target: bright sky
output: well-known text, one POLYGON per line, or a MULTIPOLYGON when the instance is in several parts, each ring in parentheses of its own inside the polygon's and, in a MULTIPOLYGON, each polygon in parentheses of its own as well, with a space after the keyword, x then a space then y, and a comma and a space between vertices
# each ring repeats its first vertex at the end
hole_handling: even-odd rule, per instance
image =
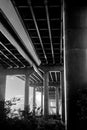
POLYGON ((7 100, 15 96, 20 95, 24 95, 24 88, 25 82, 24 81, 20 79, 15 76, 7 76, 6 85, 6 91, 5 95, 6 93, 5 98, 7 100))
MULTIPOLYGON (((14 97, 18 97, 22 99, 18 102, 17 101, 17 105, 15 106, 13 106, 13 108, 17 108, 21 107, 23 110, 24 106, 24 95, 25 81, 22 80, 15 76, 8 76, 7 75, 6 86, 5 100, 8 100, 14 97)), ((29 92, 29 101, 31 109, 32 109, 32 105, 33 101, 32 103, 33 99, 33 89, 34 88, 30 87, 29 92)), ((41 102, 41 94, 38 92, 36 92, 36 100, 37 106, 40 106, 41 102)))
MULTIPOLYGON (((13 104, 12 109, 18 109, 19 108, 24 109, 24 95, 25 81, 22 80, 15 76, 7 76, 6 84, 6 88, 5 99, 6 100, 12 99, 13 97, 17 97, 21 99, 21 100, 16 102, 16 105, 14 105, 13 104)), ((33 102, 33 87, 29 87, 29 98, 30 110, 32 110, 33 102)), ((41 105, 41 93, 40 92, 36 92, 36 103, 37 107, 40 107, 41 105)), ((55 108, 55 110, 52 109, 52 113, 54 111, 55 114, 56 110, 55 108)), ((50 112, 51 114, 51 109, 50 112)), ((53 103, 52 104, 53 106, 53 103)))

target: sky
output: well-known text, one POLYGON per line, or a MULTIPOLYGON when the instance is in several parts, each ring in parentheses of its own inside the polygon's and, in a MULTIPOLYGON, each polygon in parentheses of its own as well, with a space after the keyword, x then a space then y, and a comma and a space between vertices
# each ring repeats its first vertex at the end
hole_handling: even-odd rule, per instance
MULTIPOLYGON (((18 101, 17 100, 16 105, 14 105, 13 104, 12 109, 17 109, 21 108, 22 111, 24 108, 24 95, 25 81, 22 80, 15 76, 7 76, 6 83, 6 89, 5 96, 5 100, 9 100, 13 98, 13 97, 20 98, 20 101, 18 101)), ((33 87, 29 87, 29 98, 30 110, 32 110, 33 102, 33 87)), ((37 107, 40 107, 41 105, 41 93, 40 92, 36 92, 36 103, 37 107)), ((52 110, 53 111, 55 112, 55 110, 52 110)), ((50 111, 51 113, 51 109, 50 111)))
POLYGON ((6 83, 6 89, 5 98, 6 100, 10 99, 15 96, 20 95, 20 96, 24 96, 24 90, 25 82, 24 81, 20 79, 15 76, 7 76, 6 83))
MULTIPOLYGON (((13 98, 13 97, 17 97, 21 99, 20 101, 17 101, 17 105, 16 106, 14 105, 12 106, 14 110, 15 107, 15 109, 19 108, 24 109, 24 95, 25 81, 22 80, 15 76, 7 76, 6 81, 6 89, 5 96, 5 100, 9 100, 13 98)), ((30 106, 32 110, 32 105, 33 101, 32 103, 33 99, 33 89, 31 86, 29 90, 29 96, 30 94, 29 98, 30 106)), ((41 103, 41 94, 38 92, 36 92, 36 98, 37 106, 39 107, 41 103)))

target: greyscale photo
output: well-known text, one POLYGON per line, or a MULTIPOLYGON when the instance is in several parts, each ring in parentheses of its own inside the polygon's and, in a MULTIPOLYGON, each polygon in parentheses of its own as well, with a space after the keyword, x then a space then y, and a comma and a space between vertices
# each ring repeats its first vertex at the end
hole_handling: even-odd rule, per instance
POLYGON ((2 130, 6 129, 11 130, 87 130, 87 2, 78 0, 0 0, 0 129, 2 130))

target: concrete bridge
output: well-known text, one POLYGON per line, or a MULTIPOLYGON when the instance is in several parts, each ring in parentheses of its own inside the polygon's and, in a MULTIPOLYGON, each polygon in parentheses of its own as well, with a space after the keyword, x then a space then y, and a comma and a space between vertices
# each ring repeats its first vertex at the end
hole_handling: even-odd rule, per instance
MULTIPOLYGON (((6 78, 7 75, 19 75, 18 77, 25 81, 25 97, 24 108, 26 112, 28 111, 29 101, 29 87, 32 86, 33 88, 33 111, 35 115, 35 92, 36 90, 41 92, 41 108, 44 109, 44 113, 42 113, 46 118, 49 114, 49 107, 50 107, 49 103, 50 99, 56 99, 56 115, 59 115, 59 101, 61 101, 61 120, 66 124, 66 130, 72 130, 78 128, 80 123, 82 127, 82 125, 78 116, 78 110, 79 92, 81 93, 86 90, 87 86, 87 4, 84 2, 70 0, 52 0, 54 1, 47 0, 39 1, 41 0, 36 1, 32 0, 17 0, 19 1, 13 0, 0 0, 0 100, 1 102, 5 100, 6 78), (43 107, 43 100, 45 105, 43 107), (44 101, 43 99, 44 94, 44 101)), ((0 113, 2 113, 5 104, 0 104, 0 113)), ((81 107, 85 107, 82 104, 81 107)))

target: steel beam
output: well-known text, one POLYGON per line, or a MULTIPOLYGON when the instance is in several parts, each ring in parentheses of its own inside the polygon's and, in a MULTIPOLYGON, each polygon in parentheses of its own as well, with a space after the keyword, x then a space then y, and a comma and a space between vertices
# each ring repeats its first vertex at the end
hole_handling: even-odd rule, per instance
POLYGON ((36 52, 35 54, 35 50, 32 43, 30 38, 22 22, 21 17, 19 17, 18 11, 17 11, 10 0, 0 0, 0 8, 3 12, 13 28, 14 28, 15 31, 21 40, 23 44, 28 51, 29 53, 33 58, 37 65, 40 65, 41 62, 39 58, 38 59, 36 52))

